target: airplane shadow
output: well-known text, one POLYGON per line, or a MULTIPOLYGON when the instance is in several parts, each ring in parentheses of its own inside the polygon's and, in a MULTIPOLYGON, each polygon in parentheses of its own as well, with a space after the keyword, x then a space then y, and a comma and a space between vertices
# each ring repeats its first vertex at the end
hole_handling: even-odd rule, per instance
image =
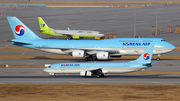
MULTIPOLYGON (((89 62, 84 60, 86 59, 57 59, 51 58, 44 56, 37 56, 33 58, 29 58, 32 59, 40 59, 45 60, 49 59, 54 60, 72 60, 76 62, 76 61, 89 62)), ((103 61, 101 62, 106 61, 115 61, 119 60, 120 61, 124 60, 131 61, 136 59, 109 59, 107 60, 95 60, 98 61, 103 61)), ((159 61, 166 60, 178 60, 176 59, 162 59, 159 61)), ((157 59, 153 59, 151 60, 155 60, 157 59)), ((91 61, 94 62, 96 61, 91 61)), ((58 56, 57 55, 57 57, 58 57, 58 56)))

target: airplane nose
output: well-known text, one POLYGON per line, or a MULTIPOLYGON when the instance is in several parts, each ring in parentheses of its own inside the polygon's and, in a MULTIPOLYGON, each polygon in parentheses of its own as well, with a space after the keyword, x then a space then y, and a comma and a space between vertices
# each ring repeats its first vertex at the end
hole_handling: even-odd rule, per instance
POLYGON ((176 48, 173 44, 169 43, 168 44, 166 47, 168 47, 170 51, 172 51, 176 48))
POLYGON ((175 46, 171 44, 172 51, 173 50, 176 48, 175 46))
POLYGON ((102 36, 103 38, 104 34, 99 34, 101 38, 102 36))
POLYGON ((45 69, 47 68, 43 69, 45 71, 48 69, 45 69))

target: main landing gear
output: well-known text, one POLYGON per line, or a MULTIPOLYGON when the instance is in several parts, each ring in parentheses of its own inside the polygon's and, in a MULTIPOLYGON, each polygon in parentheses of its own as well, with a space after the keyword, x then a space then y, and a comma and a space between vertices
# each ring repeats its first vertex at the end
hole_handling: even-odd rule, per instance
POLYGON ((96 61, 97 59, 97 57, 92 55, 90 55, 86 57, 85 60, 88 61, 96 61))
POLYGON ((158 61, 160 61, 160 54, 157 55, 159 56, 155 59, 158 61))
POLYGON ((56 77, 56 74, 54 73, 48 73, 54 77, 56 77))
POLYGON ((104 74, 99 74, 98 73, 97 78, 102 77, 104 77, 104 74))
POLYGON ((96 72, 97 78, 102 77, 104 77, 104 72, 103 74, 102 69, 98 69, 96 72))
POLYGON ((56 76, 54 73, 53 77, 55 78, 56 76))

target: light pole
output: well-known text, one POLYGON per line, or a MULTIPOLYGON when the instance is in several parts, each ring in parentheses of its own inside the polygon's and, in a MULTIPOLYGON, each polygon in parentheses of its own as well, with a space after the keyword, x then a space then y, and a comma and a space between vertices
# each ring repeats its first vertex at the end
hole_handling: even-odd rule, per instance
POLYGON ((134 37, 136 37, 136 0, 134 0, 134 37))
POLYGON ((155 35, 157 35, 157 0, 156 1, 156 30, 155 35))

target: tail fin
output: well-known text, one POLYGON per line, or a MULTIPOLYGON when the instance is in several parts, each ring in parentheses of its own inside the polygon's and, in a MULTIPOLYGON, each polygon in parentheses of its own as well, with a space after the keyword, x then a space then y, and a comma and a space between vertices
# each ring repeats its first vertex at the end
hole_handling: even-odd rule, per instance
POLYGON ((46 34, 52 33, 51 32, 51 30, 50 29, 41 17, 38 17, 39 24, 40 28, 40 32, 46 34))
POLYGON ((141 55, 137 60, 134 61, 140 63, 146 63, 144 64, 148 63, 151 63, 151 59, 153 54, 154 44, 150 44, 148 47, 141 55))
POLYGON ((39 37, 25 25, 17 18, 15 17, 7 17, 7 19, 9 23, 15 38, 16 39, 42 39, 39 37))

